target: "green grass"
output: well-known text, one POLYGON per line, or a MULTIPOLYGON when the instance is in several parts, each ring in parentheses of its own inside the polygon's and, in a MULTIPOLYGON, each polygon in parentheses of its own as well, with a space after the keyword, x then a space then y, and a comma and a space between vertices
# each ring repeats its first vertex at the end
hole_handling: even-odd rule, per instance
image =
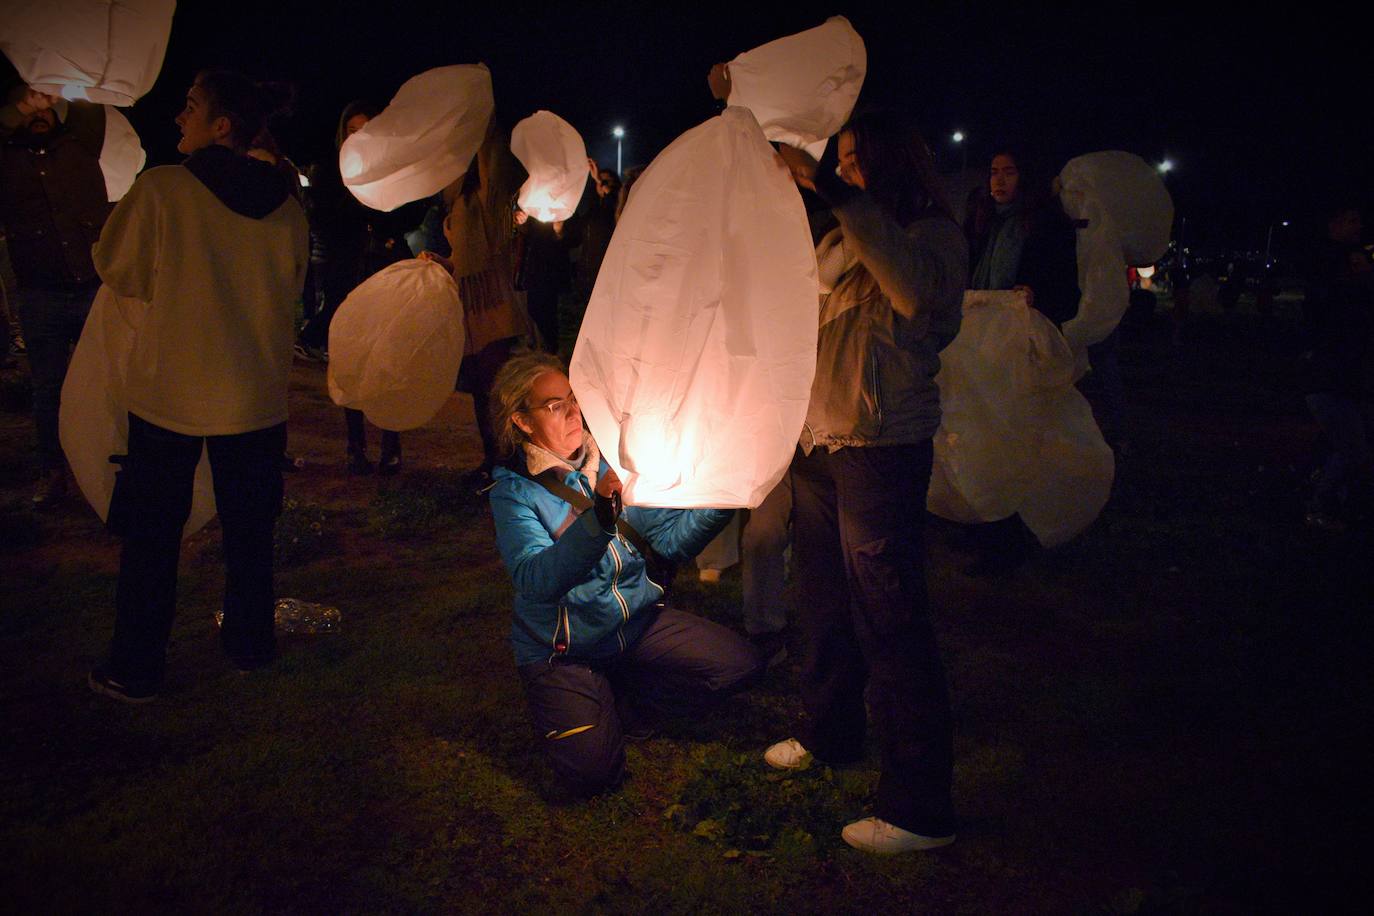
MULTIPOLYGON (((958 843, 932 855, 876 860, 840 843, 839 827, 868 810, 878 771, 876 738, 860 765, 777 774, 762 766, 762 749, 788 734, 799 713, 796 658, 723 708, 628 748, 629 780, 617 795, 576 803, 559 793, 533 739, 508 647, 510 592, 483 504, 435 457, 408 450, 406 473, 347 499, 332 477, 296 475, 278 530, 278 593, 340 607, 337 633, 283 638, 277 665, 245 677, 233 671, 218 649, 213 618, 223 587, 216 525, 186 542, 165 695, 149 707, 125 708, 88 692, 83 676, 104 652, 112 618, 117 546, 80 507, 45 515, 27 509, 27 430, 0 443, 0 508, 5 566, 0 582, 0 773, 0 891, 13 911, 404 912, 1022 912, 1163 913, 1338 908, 1351 877, 1370 727, 1369 535, 1334 538, 1300 526, 1300 488, 1313 430, 1270 356, 1281 348, 1283 326, 1241 314, 1200 316, 1189 344, 1175 352, 1160 325, 1136 333, 1124 353, 1136 432, 1107 511, 1081 538, 1003 580, 967 579, 954 531, 932 523, 928 578, 957 715, 955 792, 962 819, 958 843)), ((684 569, 675 593, 687 609, 739 627, 738 571, 707 587, 684 569)), ((292 422, 337 427, 333 410, 305 405, 292 422)))

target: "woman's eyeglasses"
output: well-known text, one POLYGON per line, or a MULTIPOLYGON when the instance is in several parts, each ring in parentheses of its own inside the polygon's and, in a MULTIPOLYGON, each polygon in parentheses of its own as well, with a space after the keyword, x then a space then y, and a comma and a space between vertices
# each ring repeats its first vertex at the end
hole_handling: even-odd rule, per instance
POLYGON ((543 410, 547 410, 549 414, 560 419, 567 419, 579 406, 575 395, 570 393, 567 397, 550 401, 532 408, 524 408, 528 412, 543 410))

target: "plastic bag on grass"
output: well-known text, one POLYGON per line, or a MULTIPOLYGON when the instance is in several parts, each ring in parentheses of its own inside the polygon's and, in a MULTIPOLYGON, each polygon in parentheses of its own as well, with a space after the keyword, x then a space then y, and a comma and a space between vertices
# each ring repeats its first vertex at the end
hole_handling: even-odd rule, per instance
POLYGON ((127 193, 146 161, 146 153, 135 130, 125 116, 114 106, 105 106, 105 132, 99 162, 107 190, 107 197, 110 202, 117 202, 127 193))
POLYGON ((8 0, 0 6, 0 47, 24 80, 34 90, 69 99, 83 99, 102 104, 129 106, 151 89, 161 69, 175 8, 175 0, 8 0))
MULTIPOLYGON (((110 462, 110 456, 127 454, 128 422, 125 383, 138 329, 149 306, 143 301, 118 296, 103 285, 97 294, 69 364, 62 390, 59 423, 59 438, 78 487, 102 521, 107 519, 117 466, 110 462)), ((191 512, 182 534, 185 538, 202 528, 216 513, 213 484, 207 455, 203 447, 194 480, 191 512)))
POLYGON ((494 107, 490 73, 484 64, 446 66, 423 72, 404 83, 384 110, 345 141, 340 151, 340 173, 344 183, 359 201, 373 209, 388 211, 435 194, 464 174, 485 138, 494 107))
POLYGON ((1173 217, 1172 199, 1155 169, 1137 155, 1121 151, 1104 151, 1073 158, 1060 173, 1062 206, 1071 219, 1087 221, 1077 234, 1077 255, 1081 297, 1077 315, 1063 326, 1063 335, 1079 351, 1106 338, 1115 329, 1129 306, 1128 267, 1153 264, 1164 255, 1168 245, 1173 217))
POLYGON ((941 369, 936 379, 941 392, 942 423, 934 439, 935 457, 927 508, 937 516, 964 523, 994 521, 1018 513, 1044 546, 1051 547, 1066 542, 1093 522, 1109 496, 1114 470, 1113 455, 1102 438, 1087 402, 1073 385, 1075 353, 1057 329, 1039 312, 1027 307, 1023 293, 1011 291, 968 291, 965 296, 960 334, 941 354, 941 369))
POLYGON ((446 270, 434 262, 407 260, 390 265, 363 282, 343 300, 330 324, 327 384, 334 403, 363 411, 372 422, 383 429, 402 431, 418 427, 432 419, 452 392, 464 351, 465 337, 462 306, 457 285, 446 270))
POLYGON ((511 134, 510 147, 512 153, 526 169, 528 177, 520 189, 517 200, 520 210, 543 222, 566 221, 574 212, 583 193, 588 178, 587 157, 584 141, 570 123, 549 111, 541 110, 517 123, 511 134))
POLYGON ((839 131, 850 116, 866 76, 866 49, 862 39, 844 16, 834 16, 817 27, 773 41, 739 55, 727 65, 731 85, 728 105, 748 108, 754 113, 767 139, 806 149, 819 160, 827 139, 839 131))
POLYGON ((588 305, 570 367, 570 379, 592 434, 624 483, 627 504, 670 507, 756 507, 771 490, 788 466, 805 417, 815 365, 819 297, 815 256, 801 198, 749 111, 733 107, 674 140, 641 176, 611 240, 588 305))

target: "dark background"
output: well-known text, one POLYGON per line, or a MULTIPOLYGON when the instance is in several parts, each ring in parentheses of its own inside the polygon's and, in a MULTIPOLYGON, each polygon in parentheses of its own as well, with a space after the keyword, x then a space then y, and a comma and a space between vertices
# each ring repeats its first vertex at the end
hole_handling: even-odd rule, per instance
POLYGON ((1118 3, 1068 4, 1037 9, 1022 4, 794 2, 781 9, 762 4, 532 3, 462 4, 429 0, 394 3, 339 0, 330 3, 184 0, 177 11, 164 68, 155 88, 129 112, 149 151, 150 165, 176 161, 174 117, 195 70, 207 65, 231 66, 262 79, 290 80, 300 88, 296 114, 276 129, 285 150, 300 166, 330 154, 335 121, 345 102, 361 96, 385 102, 405 79, 432 66, 485 61, 493 72, 498 118, 508 126, 541 107, 571 120, 603 166, 615 164, 612 125, 624 124, 624 166, 647 162, 670 140, 717 110, 704 85, 708 66, 773 38, 814 26, 833 14, 847 15, 868 44, 869 68, 861 104, 900 107, 913 113, 946 171, 960 167, 960 152, 949 140, 954 129, 967 133, 969 166, 981 165, 999 141, 1028 145, 1055 170, 1071 155, 1103 148, 1126 148, 1156 162, 1167 156, 1177 164, 1168 181, 1186 225, 1186 243, 1199 249, 1261 248, 1271 222, 1294 220, 1291 229, 1276 228, 1276 248, 1294 244, 1312 210, 1335 193, 1368 202, 1374 136, 1369 111, 1366 27, 1328 7, 1306 3, 1226 12, 1118 3))

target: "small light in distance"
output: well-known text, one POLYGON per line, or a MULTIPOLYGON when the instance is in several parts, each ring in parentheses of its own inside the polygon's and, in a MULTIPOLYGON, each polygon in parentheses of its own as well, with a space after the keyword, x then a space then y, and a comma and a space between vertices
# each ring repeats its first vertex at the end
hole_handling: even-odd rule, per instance
POLYGON ((616 138, 619 139, 623 137, 625 133, 623 127, 619 126, 615 126, 612 131, 612 135, 616 138))
POLYGON ((1175 166, 1174 162, 1170 159, 1166 158, 1158 164, 1157 169, 1161 174, 1166 174, 1172 171, 1175 166))
POLYGON ((952 136, 952 141, 957 144, 963 142, 965 138, 965 134, 961 131, 955 131, 952 136))

